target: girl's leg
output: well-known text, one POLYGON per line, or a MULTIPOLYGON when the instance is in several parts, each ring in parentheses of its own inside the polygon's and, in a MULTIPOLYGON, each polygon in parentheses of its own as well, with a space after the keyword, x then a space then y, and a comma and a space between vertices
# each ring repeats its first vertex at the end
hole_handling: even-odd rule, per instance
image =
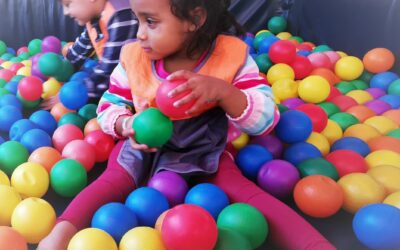
POLYGON ((336 249, 323 236, 304 219, 284 203, 275 198, 264 191, 251 181, 244 177, 228 153, 224 152, 221 157, 220 162, 219 169, 217 173, 206 180, 220 187, 225 191, 232 202, 240 202, 249 204, 259 209, 266 218, 269 224, 272 240, 280 249, 295 250, 302 250, 321 249, 325 250, 336 249))
POLYGON ((117 158, 123 144, 123 140, 117 143, 110 155, 107 167, 100 177, 92 183, 77 195, 58 219, 58 222, 66 220, 70 222, 79 230, 89 226, 92 218, 97 209, 103 205, 110 202, 123 202, 125 198, 129 195, 129 193, 135 189, 135 184, 133 179, 123 167, 117 162, 117 158))

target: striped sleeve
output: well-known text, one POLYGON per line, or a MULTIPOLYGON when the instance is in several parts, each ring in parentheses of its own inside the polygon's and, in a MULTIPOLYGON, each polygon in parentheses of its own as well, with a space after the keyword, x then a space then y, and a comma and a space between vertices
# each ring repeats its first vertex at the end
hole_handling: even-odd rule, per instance
POLYGON ((273 100, 273 96, 271 88, 266 84, 266 80, 261 76, 260 77, 258 68, 251 56, 248 56, 245 64, 237 75, 234 80, 233 85, 242 91, 247 96, 247 107, 240 116, 236 118, 228 117, 232 123, 242 131, 250 135, 259 135, 268 133, 272 130, 279 120, 280 115, 278 109, 273 100))
POLYGON ((110 84, 109 88, 102 96, 99 102, 97 110, 97 119, 100 126, 104 132, 111 135, 116 138, 120 138, 116 132, 115 127, 116 122, 119 117, 125 115, 132 115, 133 111, 133 104, 131 92, 128 81, 128 78, 124 69, 120 63, 114 70, 110 77, 110 84))
POLYGON ((66 58, 70 63, 74 65, 75 68, 80 68, 86 59, 91 55, 94 50, 86 28, 84 30, 79 37, 77 37, 73 45, 69 49, 67 53, 66 58))

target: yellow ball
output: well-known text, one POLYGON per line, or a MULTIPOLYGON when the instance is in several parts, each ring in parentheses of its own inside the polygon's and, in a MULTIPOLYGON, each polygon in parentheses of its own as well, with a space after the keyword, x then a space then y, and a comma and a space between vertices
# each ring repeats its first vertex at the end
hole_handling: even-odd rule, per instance
POLYGON ((284 40, 288 40, 291 36, 292 38, 292 34, 288 32, 280 32, 280 33, 276 35, 279 39, 284 40))
POLYGON ((328 141, 330 144, 331 145, 337 140, 341 138, 342 138, 343 134, 341 127, 334 121, 328 119, 327 125, 321 133, 328 141))
POLYGON ((376 181, 370 176, 364 173, 352 173, 347 175, 346 175, 339 179, 338 183, 342 188, 344 195, 344 200, 343 209, 351 213, 355 213, 362 207, 369 204, 382 202, 385 197, 386 193, 384 187, 376 181))
POLYGON ((10 181, 8 177, 4 172, 0 170, 0 185, 5 185, 10 186, 10 181))
POLYGON ((393 193, 389 195, 384 199, 383 203, 387 204, 392 205, 400 209, 400 191, 393 193))
POLYGON ((24 66, 26 67, 23 67, 18 70, 16 75, 29 76, 31 75, 31 68, 28 66, 24 66))
POLYGON ((23 65, 30 67, 32 66, 32 61, 30 60, 25 60, 21 62, 23 65))
POLYGON ((393 130, 398 128, 398 125, 392 120, 384 116, 373 116, 364 121, 364 125, 365 124, 369 125, 377 129, 381 134, 385 135, 393 130))
POLYGON ((390 194, 395 192, 400 191, 400 168, 388 165, 382 165, 372 168, 366 173, 372 177, 385 188, 387 194, 390 194))
POLYGON ((267 32, 271 32, 269 30, 265 29, 258 31, 255 36, 259 36, 257 35, 267 32))
POLYGON ((12 215, 11 221, 12 227, 20 233, 26 239, 28 243, 35 244, 48 235, 54 226, 56 218, 56 214, 52 206, 46 201, 41 198, 28 198, 19 203, 15 209, 12 215))
POLYGON ((44 99, 47 99, 56 95, 59 91, 61 87, 61 83, 54 78, 50 78, 50 79, 43 83, 43 92, 41 97, 44 99))
POLYGON ((316 132, 312 132, 308 139, 307 138, 307 142, 313 145, 318 148, 322 155, 324 156, 328 154, 330 150, 330 145, 328 140, 325 136, 321 134, 316 132))
POLYGON ((87 228, 80 231, 76 234, 73 237, 70 241, 67 250, 82 250, 86 249, 107 250, 117 250, 118 248, 116 243, 110 235, 104 231, 96 228, 87 228))
POLYGON ((281 64, 276 64, 271 67, 270 68, 267 73, 267 78, 268 82, 272 85, 277 81, 281 79, 289 79, 293 80, 295 79, 295 75, 294 71, 289 65, 280 63, 281 64))
POLYGON ((354 124, 346 129, 344 132, 344 137, 355 137, 360 139, 366 142, 370 140, 381 136, 381 135, 377 129, 366 124, 354 124))
POLYGON ((369 101, 373 100, 373 96, 366 91, 362 90, 352 90, 345 95, 348 96, 352 98, 359 104, 363 104, 369 101))
POLYGON ((249 141, 249 136, 246 134, 245 133, 241 133, 241 135, 236 139, 232 141, 232 144, 236 150, 239 150, 247 145, 249 141))
POLYGON ((45 168, 41 165, 37 163, 30 162, 26 162, 18 166, 14 171, 11 178, 11 183, 21 195, 23 198, 30 197, 35 197, 40 198, 47 192, 49 185, 49 177, 48 173, 45 168))
POLYGON ((12 187, 4 185, 0 185, 0 226, 7 226, 11 225, 11 217, 14 210, 17 205, 21 202, 21 198, 18 192, 12 187))
POLYGON ((380 165, 388 165, 400 168, 400 154, 397 153, 393 151, 387 150, 380 150, 372 152, 371 153, 367 155, 365 159, 370 169, 376 167, 380 165))
POLYGON ((364 67, 363 63, 359 58, 352 56, 348 56, 340 59, 336 62, 335 67, 335 71, 336 75, 340 77, 342 80, 349 81, 357 79, 363 73, 364 67))
POLYGON ((301 99, 307 102, 312 103, 319 103, 323 101, 329 96, 330 92, 330 85, 328 81, 324 78, 320 76, 314 75, 307 77, 300 82, 298 90, 298 93, 301 99))
POLYGON ((349 56, 348 55, 348 54, 342 51, 336 51, 336 53, 338 53, 341 58, 349 56))
POLYGON ((160 232, 152 228, 148 227, 137 227, 128 231, 122 238, 119 247, 120 250, 143 250, 147 249, 152 250, 167 250, 162 240, 160 232))
POLYGON ((0 66, 4 68, 5 69, 9 69, 13 64, 13 62, 7 61, 5 62, 3 62, 0 66))
POLYGON ((277 81, 272 85, 272 91, 275 97, 282 101, 283 101, 289 98, 293 98, 298 97, 298 86, 297 82, 291 79, 281 79, 277 81))

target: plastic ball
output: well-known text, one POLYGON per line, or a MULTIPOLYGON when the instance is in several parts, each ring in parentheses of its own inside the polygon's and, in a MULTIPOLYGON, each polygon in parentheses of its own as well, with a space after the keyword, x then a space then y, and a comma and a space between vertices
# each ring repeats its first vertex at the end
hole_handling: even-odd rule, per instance
POLYGON ((344 112, 340 112, 335 114, 334 114, 329 118, 332 120, 336 122, 341 128, 344 131, 351 126, 359 123, 358 119, 352 115, 348 113, 344 112))
POLYGON ((8 177, 4 172, 0 170, 0 185, 5 185, 10 186, 10 181, 8 177))
POLYGON ((395 61, 395 57, 393 53, 389 50, 385 48, 374 48, 366 53, 363 58, 363 62, 366 70, 367 70, 372 73, 379 73, 390 70, 393 66, 395 61))
POLYGON ((52 139, 54 146, 58 151, 62 152, 65 146, 70 142, 74 140, 80 140, 84 139, 84 137, 83 133, 80 129, 80 128, 74 125, 70 124, 66 124, 57 128, 54 132, 52 139))
POLYGON ((400 154, 397 153, 393 151, 387 150, 379 150, 373 152, 368 155, 365 159, 370 169, 380 165, 389 165, 393 166, 398 167, 400 168, 400 154))
POLYGON ((72 237, 68 245, 68 250, 96 249, 118 250, 118 246, 114 240, 109 234, 102 230, 95 228, 87 228, 80 231, 72 237))
POLYGON ((96 114, 97 106, 98 105, 90 103, 88 104, 79 109, 78 114, 84 118, 88 121, 92 119, 97 117, 97 112, 96 114))
POLYGON ((75 160, 71 159, 64 159, 57 162, 53 167, 50 172, 50 181, 51 185, 55 192, 61 196, 66 197, 73 197, 77 194, 86 186, 87 182, 87 174, 85 169, 80 163, 75 160))
POLYGON ((325 51, 324 54, 329 57, 330 61, 332 65, 335 65, 337 61, 341 58, 339 54, 337 52, 333 51, 325 51))
POLYGON ((35 163, 39 164, 45 168, 48 173, 50 173, 51 169, 54 165, 56 163, 62 159, 60 152, 55 149, 51 147, 40 147, 32 152, 28 158, 28 162, 35 163))
POLYGON ((389 94, 398 95, 399 97, 400 93, 400 79, 393 81, 389 86, 387 92, 389 94))
POLYGON ((284 159, 289 162, 296 166, 303 161, 312 158, 318 157, 322 157, 322 155, 318 148, 311 144, 304 142, 299 142, 289 146, 285 151, 284 154, 284 159))
POLYGON ((223 190, 216 186, 212 184, 206 183, 202 183, 204 184, 199 184, 191 188, 186 195, 185 200, 185 204, 191 204, 196 205, 205 209, 212 215, 215 220, 217 220, 219 214, 225 207, 229 205, 229 200, 227 196, 223 190))
POLYGON ((97 130, 101 130, 101 128, 99 124, 98 123, 97 118, 92 118, 94 119, 89 120, 86 124, 84 128, 84 135, 86 136, 92 132, 96 131, 97 130))
POLYGON ((114 139, 109 135, 100 130, 96 130, 89 133, 85 136, 85 141, 89 144, 91 145, 94 150, 95 154, 95 162, 102 162, 106 161, 109 157, 114 146, 114 139))
POLYGON ((326 160, 322 158, 312 158, 301 162, 297 167, 301 175, 301 177, 305 177, 313 175, 320 175, 328 177, 335 181, 339 180, 339 175, 336 169, 333 164, 326 160))
POLYGON ((29 54, 34 55, 40 52, 41 50, 41 46, 42 40, 38 39, 34 39, 29 42, 28 47, 29 54))
POLYGON ((272 63, 268 55, 269 54, 261 54, 257 56, 256 55, 255 61, 261 73, 267 73, 270 68, 272 65, 272 63))
POLYGON ((119 242, 126 232, 133 228, 137 226, 137 221, 135 213, 123 204, 122 203, 112 202, 114 203, 109 203, 102 206, 97 210, 93 216, 91 223, 91 228, 97 228, 103 230, 112 236, 116 242, 119 242))
POLYGON ((326 156, 326 160, 330 162, 334 165, 338 172, 340 177, 356 172, 363 173, 367 172, 368 168, 367 163, 363 157, 359 154, 351 150, 341 149, 332 152, 326 156))
POLYGON ((64 115, 68 113, 75 112, 72 110, 70 110, 66 108, 61 104, 63 103, 56 103, 52 108, 50 112, 53 116, 57 122, 58 122, 60 118, 64 115))
POLYGON ((399 139, 388 136, 381 136, 383 137, 378 137, 370 140, 369 139, 368 144, 371 149, 371 151, 386 150, 388 150, 399 153, 400 155, 400 141, 399 139))
POLYGON ((393 130, 386 135, 400 140, 400 128, 393 130))
POLYGON ((363 104, 369 101, 373 100, 373 98, 367 91, 361 90, 353 90, 349 92, 346 95, 353 98, 358 104, 363 104))
POLYGON ((330 144, 328 140, 325 136, 321 134, 316 132, 312 132, 310 136, 306 141, 308 143, 316 147, 321 153, 324 156, 328 154, 330 150, 330 144))
POLYGON ((320 132, 324 130, 327 124, 328 118, 327 114, 326 114, 322 108, 314 104, 304 104, 297 106, 295 109, 304 113, 310 118, 312 123, 313 131, 320 132))
POLYGON ((363 105, 355 105, 357 106, 353 106, 346 110, 346 113, 348 113, 352 115, 356 118, 361 122, 363 122, 367 119, 376 115, 376 113, 371 109, 363 105))
POLYGON ((387 111, 386 112, 382 114, 384 116, 390 119, 395 122, 399 127, 400 125, 400 109, 395 109, 387 111))
POLYGON ((322 77, 318 76, 309 76, 302 80, 299 85, 298 91, 299 95, 304 101, 314 103, 318 103, 324 101, 328 96, 330 92, 330 87, 329 82, 322 77))
POLYGON ((6 69, 0 69, 0 78, 4 79, 7 82, 9 82, 15 74, 13 71, 6 69))
POLYGON ((266 148, 272 154, 274 159, 278 159, 282 156, 283 148, 283 144, 275 135, 269 134, 265 134, 267 135, 263 135, 257 136, 252 138, 250 143, 253 144, 257 144, 262 146, 266 148))
POLYGON ((324 102, 317 104, 318 106, 322 108, 322 109, 326 114, 329 117, 334 114, 340 112, 340 110, 338 106, 333 103, 329 102, 324 102))
POLYGON ((257 175, 263 164, 269 161, 273 158, 271 153, 263 147, 259 145, 248 145, 239 151, 236 157, 236 163, 243 174, 247 177, 256 181, 257 175))
POLYGON ((281 105, 282 105, 288 109, 294 109, 298 106, 305 103, 304 101, 298 98, 289 98, 287 99, 283 101, 282 101, 281 105))
POLYGON ((286 30, 287 24, 287 22, 285 18, 281 16, 273 16, 268 22, 267 27, 268 25, 268 31, 269 29, 272 33, 277 34, 286 30))
POLYGON ((41 73, 47 76, 55 76, 61 68, 62 66, 62 60, 59 55, 55 53, 50 52, 42 55, 40 57, 38 61, 39 68, 41 73))
POLYGON ((18 92, 18 82, 14 82, 10 81, 12 82, 7 83, 7 85, 3 88, 7 90, 14 95, 16 95, 18 92))
POLYGON ((16 168, 21 164, 27 161, 29 155, 28 151, 21 143, 14 141, 9 141, 2 143, 0 146, 0 167, 7 175, 11 176, 11 175, 15 168, 16 168))
POLYGON ((385 95, 379 98, 379 100, 383 101, 387 103, 391 106, 392 109, 399 109, 400 107, 400 100, 399 95, 392 94, 390 95, 385 95))
POLYGON ((18 90, 22 98, 29 101, 34 101, 39 100, 42 94, 43 90, 43 84, 42 80, 34 76, 29 76, 24 78, 19 82, 18 86, 18 90))
POLYGON ((26 239, 28 243, 35 244, 37 243, 50 233, 51 229, 55 226, 56 214, 53 208, 49 203, 42 199, 38 198, 27 198, 19 203, 15 209, 12 215, 11 221, 12 227, 16 230, 26 239))
POLYGON ((87 103, 88 99, 88 91, 86 87, 83 83, 75 81, 71 81, 66 83, 61 87, 59 94, 60 100, 63 105, 67 108, 72 110, 76 110, 81 108, 82 107, 87 103))
POLYGON ((30 197, 35 197, 40 198, 47 192, 49 185, 49 176, 47 172, 44 167, 39 164, 35 163, 28 162, 20 165, 15 169, 11 177, 11 182, 12 186, 16 189, 23 198, 30 197))
POLYGON ((386 165, 379 165, 369 170, 367 173, 369 175, 373 178, 385 188, 386 192, 387 196, 388 195, 395 192, 400 191, 400 168, 394 166, 386 165))
POLYGON ((223 228, 218 228, 218 238, 216 246, 215 245, 214 250, 251 250, 252 248, 248 240, 243 236, 239 233, 235 231, 223 228))
POLYGON ((371 151, 371 150, 368 144, 364 141, 356 137, 345 137, 338 140, 332 145, 331 150, 333 152, 337 150, 351 150, 359 154, 364 157, 368 155, 371 151))
POLYGON ((81 131, 83 131, 87 121, 83 117, 76 113, 71 112, 65 114, 59 119, 58 124, 59 127, 64 125, 69 124, 77 126, 81 131))
POLYGON ((341 188, 335 181, 328 177, 320 175, 313 175, 304 178, 299 181, 295 187, 293 193, 294 199, 296 204, 302 212, 310 216, 318 218, 324 218, 329 217, 333 215, 340 210, 343 203, 344 197, 341 188))
POLYGON ((327 80, 331 86, 338 86, 336 85, 340 82, 340 78, 337 77, 332 70, 331 70, 327 68, 316 68, 309 74, 311 75, 315 75, 320 76, 327 80))
POLYGON ((50 136, 53 135, 53 134, 57 127, 57 123, 53 116, 52 116, 50 112, 44 110, 40 110, 35 112, 29 117, 29 121, 30 120, 34 123, 41 129, 48 133, 50 136))
POLYGON ((296 56, 296 48, 294 44, 289 41, 284 40, 280 40, 272 44, 270 48, 268 53, 270 58, 272 62, 277 63, 282 63, 289 64, 293 62, 295 60, 296 56))
POLYGON ((371 204, 360 209, 353 218, 353 230, 358 240, 371 249, 396 249, 400 248, 400 227, 398 226, 400 223, 400 209, 387 204, 371 204))
POLYGON ((399 79, 399 77, 396 73, 390 72, 381 72, 383 73, 379 73, 373 76, 370 81, 370 87, 373 88, 379 88, 387 92, 389 87, 391 84, 393 82, 398 79, 399 79))
POLYGON ((397 128, 398 128, 398 125, 390 119, 384 116, 374 116, 364 121, 364 124, 368 125, 377 129, 380 133, 384 135, 397 128))
POLYGON ((15 95, 10 94, 6 94, 0 97, 0 107, 9 106, 13 106, 17 108, 18 110, 22 110, 22 105, 21 103, 15 95))
POLYGON ((295 79, 302 79, 310 75, 313 69, 313 66, 308 58, 304 56, 298 55, 297 55, 294 60, 290 65, 294 71, 295 73, 295 79))
POLYGON ((398 191, 389 195, 384 199, 383 203, 391 205, 396 207, 400 209, 400 191, 398 191))
POLYGON ((61 84, 61 83, 54 78, 51 78, 49 79, 43 83, 43 92, 41 96, 44 99, 49 99, 49 98, 57 95, 62 85, 61 84))
POLYGON ((241 149, 247 145, 250 139, 248 135, 246 133, 242 133, 242 131, 239 136, 235 139, 231 141, 231 142, 233 146, 236 150, 240 150, 241 149))
POLYGON ((221 212, 217 222, 218 227, 238 232, 248 240, 252 247, 254 249, 262 245, 266 238, 268 234, 269 227, 267 222, 264 217, 262 213, 254 207, 250 205, 242 203, 235 203, 228 206, 221 212))
POLYGON ((275 129, 276 134, 279 139, 286 143, 293 143, 303 141, 308 138, 312 131, 312 123, 310 119, 307 115, 302 112, 294 110, 290 110, 282 114, 281 118, 275 129))
POLYGON ((342 188, 344 194, 344 198, 343 209, 350 213, 356 213, 360 208, 369 204, 382 202, 385 197, 386 193, 384 187, 367 174, 363 173, 351 173, 341 178, 338 183, 342 188))
POLYGON ((23 116, 20 110, 14 106, 8 105, 7 105, 0 108, 0 131, 7 132, 9 131, 12 125, 13 124, 17 121, 23 118, 23 116))
POLYGON ((289 98, 294 98, 298 96, 297 89, 298 89, 298 85, 294 80, 288 79, 281 79, 277 81, 272 85, 272 91, 275 97, 282 101, 283 101, 289 98))
POLYGON ((263 31, 265 32, 260 32, 257 34, 256 35, 253 41, 253 47, 257 50, 259 50, 259 47, 262 41, 266 39, 267 37, 272 36, 274 35, 272 33, 268 31, 263 31))
POLYGON ((172 135, 173 129, 173 124, 170 119, 161 113, 158 109, 154 108, 149 108, 139 114, 134 120, 132 126, 135 132, 135 139, 138 143, 147 145, 150 147, 160 147, 168 141, 172 135))
POLYGON ((9 132, 9 136, 10 140, 19 141, 20 141, 23 135, 28 131, 32 129, 38 128, 38 126, 31 121, 27 119, 23 119, 16 121, 11 127, 9 132))
POLYGON ((18 233, 18 232, 10 227, 2 226, 0 226, 0 249, 26 250, 28 250, 27 242, 26 241, 22 235, 18 233))
POLYGON ((276 64, 271 67, 270 68, 267 73, 267 78, 268 82, 272 84, 272 85, 277 81, 281 79, 289 79, 294 80, 295 78, 295 73, 293 69, 288 65, 280 63, 281 64, 276 64))
POLYGON ((159 250, 167 250, 162 240, 160 232, 152 228, 148 227, 137 227, 128 231, 122 238, 119 247, 120 250, 140 250, 144 249, 159 250))
POLYGON ((331 64, 330 58, 323 53, 319 52, 316 52, 311 54, 306 58, 308 58, 314 68, 326 68, 330 69, 332 66, 332 62, 331 64))
POLYGON ((349 81, 357 79, 363 72, 364 68, 364 66, 362 62, 359 58, 352 56, 348 56, 340 59, 336 62, 335 67, 335 71, 336 75, 340 77, 343 80, 349 81))
POLYGON ((325 128, 321 133, 328 141, 331 145, 337 140, 341 138, 343 136, 343 132, 340 126, 335 122, 329 119, 328 120, 327 124, 325 128))
POLYGON ((259 42, 258 51, 259 54, 265 54, 269 53, 269 51, 272 45, 278 41, 280 39, 273 35, 270 35, 266 37, 259 42))
POLYGON ((4 185, 0 185, 0 197, 2 201, 8 201, 0 203, 0 225, 4 226, 8 226, 11 225, 11 220, 12 214, 15 208, 21 201, 21 197, 16 189, 12 187, 4 185))
POLYGON ((57 54, 61 52, 61 42, 57 37, 53 36, 48 36, 44 38, 43 39, 41 45, 41 51, 44 52, 50 52, 57 53, 57 54))
POLYGON ((126 198, 125 205, 133 211, 136 215, 138 220, 138 224, 142 226, 147 226, 154 227, 156 221, 159 216, 165 211, 169 209, 168 199, 159 191, 155 189, 147 187, 142 187, 135 190, 126 198))
POLYGON ((64 158, 73 159, 77 161, 82 164, 85 168, 87 172, 91 170, 93 167, 95 163, 95 157, 96 159, 95 151, 92 145, 87 142, 83 140, 74 140, 66 144, 62 151, 62 157, 64 158))
POLYGON ((22 145, 24 145, 29 152, 30 153, 31 153, 35 150, 41 147, 51 147, 52 145, 52 139, 44 130, 36 128, 30 130, 23 134, 20 141, 22 145))
POLYGON ((365 106, 366 107, 372 110, 376 115, 380 115, 385 112, 391 109, 392 108, 390 104, 386 103, 385 101, 379 100, 373 100, 364 104, 365 106))

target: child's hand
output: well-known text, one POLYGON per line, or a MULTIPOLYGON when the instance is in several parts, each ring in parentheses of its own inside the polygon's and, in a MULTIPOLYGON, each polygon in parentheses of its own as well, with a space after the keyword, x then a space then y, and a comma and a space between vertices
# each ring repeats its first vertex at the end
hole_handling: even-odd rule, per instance
POLYGON ((194 104, 186 113, 190 115, 201 111, 203 106, 208 105, 215 103, 218 105, 220 101, 224 99, 229 94, 229 90, 231 87, 231 85, 224 81, 213 77, 201 75, 185 70, 181 70, 171 74, 171 75, 166 79, 170 81, 180 79, 187 79, 187 81, 168 93, 169 97, 173 97, 179 94, 188 90, 192 92, 174 103, 174 106, 179 107, 185 104, 194 100, 198 100, 194 104))
POLYGON ((62 221, 58 223, 57 223, 50 233, 51 234, 47 235, 44 239, 42 239, 38 245, 37 250, 51 250, 55 249, 62 250, 66 250, 70 240, 77 232, 77 230, 73 224, 67 221, 62 221))
POLYGON ((59 94, 56 95, 42 101, 42 103, 40 105, 41 109, 46 110, 51 110, 56 104, 60 102, 59 95, 59 94))
POLYGON ((138 144, 134 138, 135 132, 133 128, 132 127, 133 121, 137 115, 137 114, 134 115, 128 118, 129 117, 127 117, 123 119, 127 119, 122 122, 122 126, 121 135, 124 137, 128 137, 131 145, 134 149, 142 151, 149 153, 156 152, 157 150, 157 148, 150 148, 145 144, 138 144))

